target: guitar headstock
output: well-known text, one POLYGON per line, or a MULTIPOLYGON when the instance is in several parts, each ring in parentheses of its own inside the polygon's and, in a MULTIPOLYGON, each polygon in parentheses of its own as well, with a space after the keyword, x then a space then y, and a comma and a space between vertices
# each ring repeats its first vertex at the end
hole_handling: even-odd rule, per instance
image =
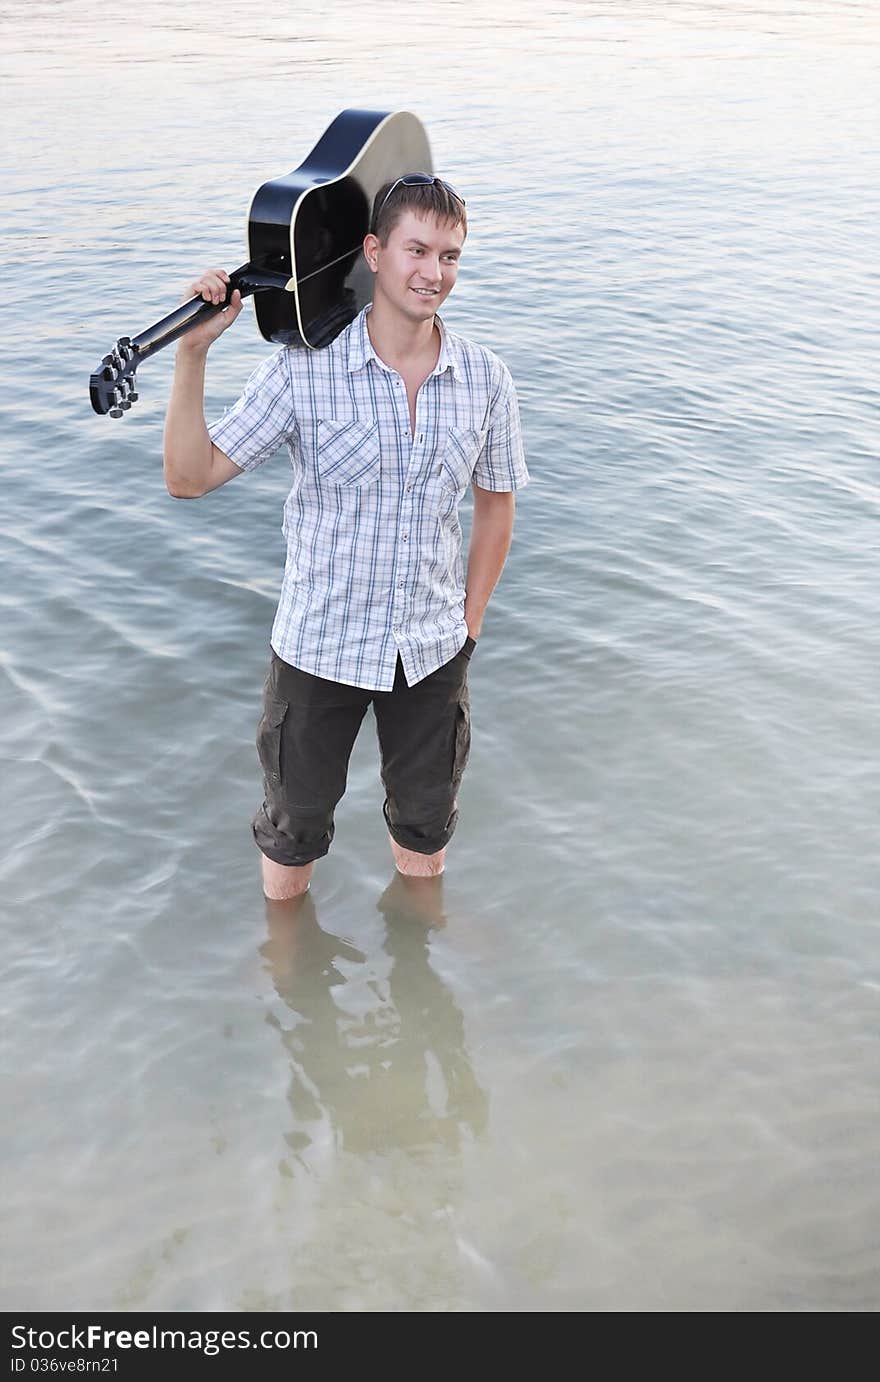
POLYGON ((121 417, 139 397, 135 389, 135 374, 139 360, 137 349, 132 344, 130 337, 124 336, 119 339, 111 352, 104 357, 97 370, 90 377, 90 396, 94 412, 103 415, 108 413, 112 417, 121 417))

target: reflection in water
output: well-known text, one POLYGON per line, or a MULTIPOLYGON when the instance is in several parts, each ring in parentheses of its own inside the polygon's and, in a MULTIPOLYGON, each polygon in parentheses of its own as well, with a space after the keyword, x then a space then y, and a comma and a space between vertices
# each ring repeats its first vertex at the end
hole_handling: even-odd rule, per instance
POLYGON ((377 904, 387 926, 382 948, 370 955, 320 927, 311 893, 292 903, 266 903, 269 938, 262 948, 275 988, 295 1018, 290 1025, 271 1014, 267 1020, 277 1027, 291 1061, 290 1103, 294 1128, 285 1136, 294 1159, 312 1173, 327 1151, 365 1153, 408 1151, 416 1154, 439 1148, 456 1154, 463 1136, 478 1136, 487 1126, 488 1101, 473 1072, 466 1048, 463 1017, 450 991, 428 962, 430 932, 442 925, 441 879, 408 880, 397 874, 377 904))
POLYGON ((289 1104, 293 1120, 275 1194, 298 1308, 365 1310, 435 1309, 453 1309, 466 1293, 465 1279, 474 1273, 473 1250, 459 1231, 457 1209, 462 1196, 462 1147, 487 1129, 488 1101, 473 1072, 466 1048, 462 1015, 450 991, 428 962, 430 933, 444 924, 441 903, 442 879, 405 880, 398 874, 377 903, 386 925, 382 943, 368 954, 320 927, 310 893, 294 904, 267 903, 269 938, 262 948, 275 988, 292 1017, 270 1015, 290 1060, 289 1104))

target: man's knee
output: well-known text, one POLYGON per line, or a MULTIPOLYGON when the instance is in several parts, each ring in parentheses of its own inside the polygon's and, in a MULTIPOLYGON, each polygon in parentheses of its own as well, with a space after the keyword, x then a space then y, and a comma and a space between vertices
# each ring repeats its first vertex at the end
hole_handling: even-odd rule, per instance
POLYGON ((314 867, 313 862, 300 867, 282 866, 265 855, 261 855, 263 890, 266 897, 272 901, 289 901, 307 892, 314 867))
POLYGON ((442 873, 445 865, 445 847, 434 854, 418 853, 405 848, 396 841, 393 836, 389 836, 392 852, 397 870, 406 877, 432 877, 442 873))

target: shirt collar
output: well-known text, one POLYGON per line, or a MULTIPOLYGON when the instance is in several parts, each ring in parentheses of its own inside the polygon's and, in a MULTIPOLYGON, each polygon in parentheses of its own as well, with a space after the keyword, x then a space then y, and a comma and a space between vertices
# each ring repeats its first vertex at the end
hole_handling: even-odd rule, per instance
MULTIPOLYGON (((348 363, 348 372, 354 372, 364 367, 373 359, 379 368, 387 371, 389 368, 375 352, 368 332, 366 319, 372 305, 368 303, 351 324, 349 338, 348 363)), ((441 347, 437 363, 430 377, 442 374, 449 369, 454 377, 461 369, 460 356, 455 337, 447 329, 439 316, 434 316, 441 334, 441 347)))

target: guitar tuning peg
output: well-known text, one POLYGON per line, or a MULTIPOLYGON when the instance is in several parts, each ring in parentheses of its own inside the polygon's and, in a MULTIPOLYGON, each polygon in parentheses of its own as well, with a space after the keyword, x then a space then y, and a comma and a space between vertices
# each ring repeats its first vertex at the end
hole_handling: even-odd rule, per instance
POLYGON ((137 391, 131 388, 129 394, 129 399, 131 403, 136 402, 138 399, 139 395, 137 391))
POLYGON ((117 386, 113 390, 113 405, 109 410, 109 416, 116 418, 123 416, 123 403, 121 391, 117 386))

